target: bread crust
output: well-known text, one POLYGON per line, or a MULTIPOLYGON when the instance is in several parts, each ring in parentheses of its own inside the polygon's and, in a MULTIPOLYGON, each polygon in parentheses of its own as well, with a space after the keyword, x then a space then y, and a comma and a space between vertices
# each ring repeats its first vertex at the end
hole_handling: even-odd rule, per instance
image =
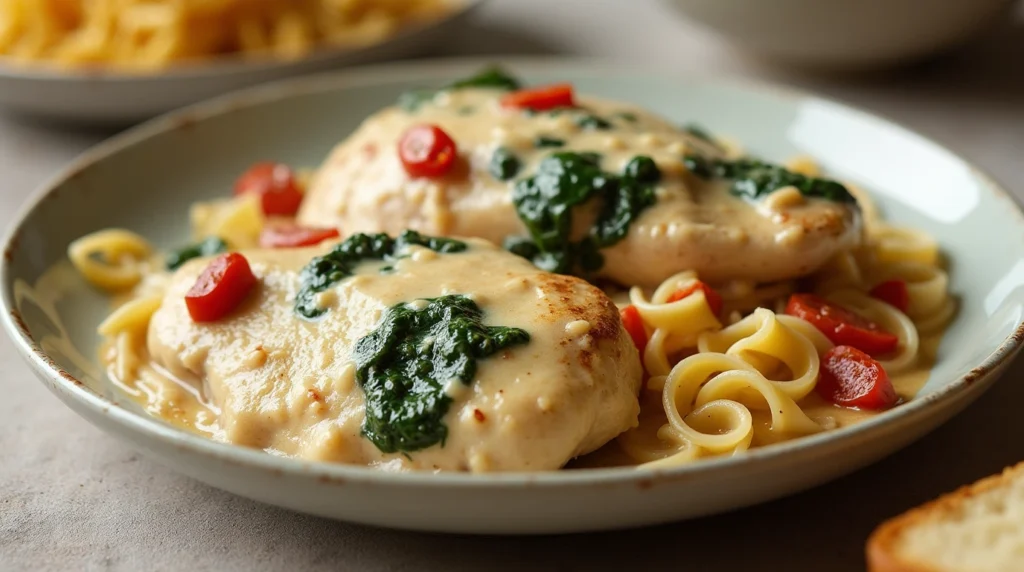
POLYGON ((960 488, 884 522, 869 537, 866 547, 866 555, 869 572, 957 572, 934 567, 926 563, 909 560, 898 553, 897 547, 902 535, 911 528, 955 516, 967 502, 979 495, 1008 485, 1014 478, 1024 476, 1024 462, 1005 469, 999 474, 990 476, 960 488))

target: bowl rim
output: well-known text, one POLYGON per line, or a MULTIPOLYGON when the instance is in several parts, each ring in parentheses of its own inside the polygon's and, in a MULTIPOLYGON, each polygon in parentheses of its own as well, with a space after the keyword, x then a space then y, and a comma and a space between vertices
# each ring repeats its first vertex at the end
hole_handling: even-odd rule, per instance
POLYGON ((401 27, 393 34, 373 43, 365 45, 320 45, 302 57, 288 60, 262 55, 247 59, 238 52, 219 55, 204 59, 176 63, 162 69, 133 71, 110 67, 60 67, 44 60, 27 64, 21 64, 9 57, 0 55, 0 79, 51 82, 79 81, 110 84, 140 82, 155 82, 210 79, 229 75, 250 74, 296 66, 314 65, 346 57, 356 57, 364 53, 411 38, 425 32, 456 22, 470 15, 488 0, 446 0, 453 5, 451 10, 438 18, 401 27))
POLYGON ((0 298, 3 327, 20 354, 54 393, 89 409, 94 416, 106 416, 124 430, 138 432, 188 452, 225 463, 323 481, 398 486, 457 487, 538 487, 553 488, 698 479, 702 475, 743 467, 752 468, 833 445, 856 442, 901 421, 906 422, 966 398, 972 388, 990 385, 993 375, 1010 362, 1024 344, 1024 320, 972 370, 931 393, 850 426, 747 451, 742 455, 704 459, 696 463, 661 469, 639 469, 633 466, 571 470, 479 474, 423 471, 389 472, 362 466, 304 460, 270 455, 263 451, 220 442, 167 425, 153 417, 125 409, 119 403, 94 392, 57 365, 34 340, 21 322, 13 297, 13 253, 18 251, 22 226, 47 198, 79 173, 147 139, 161 136, 187 125, 249 107, 304 95, 362 86, 435 80, 496 62, 525 74, 567 70, 576 77, 662 77, 689 83, 739 91, 792 102, 811 100, 831 104, 861 120, 873 120, 919 143, 930 144, 966 165, 991 193, 1010 202, 1019 227, 1024 229, 1024 211, 1019 200, 967 159, 937 141, 878 114, 867 112, 839 100, 761 80, 713 77, 703 74, 667 73, 649 64, 631 65, 600 58, 492 56, 461 58, 444 58, 380 64, 286 79, 225 94, 151 119, 91 147, 34 190, 18 210, 3 237, 4 256, 0 260, 0 298))

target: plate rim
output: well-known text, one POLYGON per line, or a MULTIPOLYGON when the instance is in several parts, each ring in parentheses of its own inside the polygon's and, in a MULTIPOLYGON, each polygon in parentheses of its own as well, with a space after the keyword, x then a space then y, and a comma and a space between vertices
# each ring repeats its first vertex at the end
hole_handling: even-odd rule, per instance
POLYGON ((0 80, 8 81, 63 82, 82 82, 112 84, 216 79, 221 77, 245 74, 254 74, 296 66, 310 66, 348 57, 357 57, 372 50, 403 41, 430 30, 455 23, 469 16, 489 0, 447 0, 456 4, 451 11, 440 18, 400 28, 396 33, 372 44, 345 46, 321 45, 300 58, 288 60, 260 57, 248 60, 236 53, 216 56, 206 59, 181 63, 162 69, 134 72, 102 66, 90 69, 73 67, 63 68, 41 61, 26 65, 20 65, 7 56, 0 56, 0 80))
POLYGON ((88 408, 92 414, 108 416, 125 431, 139 432, 193 454, 228 463, 326 481, 378 485, 474 488, 535 487, 554 488, 698 479, 725 470, 747 469, 831 445, 848 443, 902 421, 908 422, 969 396, 972 389, 985 391, 1001 368, 1009 364, 1024 345, 1024 320, 968 374, 958 377, 933 393, 916 399, 854 425, 752 450, 737 456, 708 458, 696 463, 661 469, 639 469, 634 466, 572 470, 475 474, 469 473, 421 471, 392 472, 361 466, 280 457, 258 450, 216 441, 172 427, 151 416, 130 411, 117 402, 92 391, 52 361, 21 323, 13 297, 13 274, 11 265, 24 223, 55 191, 82 171, 148 139, 211 118, 256 105, 319 92, 385 83, 443 78, 463 70, 497 62, 524 73, 567 69, 575 75, 663 77, 700 85, 739 90, 765 97, 791 101, 812 100, 834 105, 862 120, 871 119, 918 141, 932 145, 964 164, 995 196, 1011 202, 1020 229, 1024 229, 1024 209, 1021 202, 964 155, 917 130, 913 130, 881 114, 869 112, 841 100, 760 79, 714 76, 704 73, 665 72, 649 64, 634 65, 604 58, 496 56, 437 58, 379 64, 289 78, 227 93, 159 116, 132 127, 89 148, 32 191, 13 216, 2 238, 4 256, 0 260, 0 305, 3 311, 1 324, 20 355, 55 394, 88 408))

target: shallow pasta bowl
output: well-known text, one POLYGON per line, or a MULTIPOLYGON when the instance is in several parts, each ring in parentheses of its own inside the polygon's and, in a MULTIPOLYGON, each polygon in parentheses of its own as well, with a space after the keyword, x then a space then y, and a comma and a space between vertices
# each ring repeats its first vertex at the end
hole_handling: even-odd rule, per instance
POLYGON ((102 227, 123 227, 139 232, 161 247, 177 244, 186 233, 189 203, 223 194, 236 174, 256 160, 271 158, 297 165, 315 165, 366 116, 411 87, 440 84, 478 69, 484 61, 448 61, 384 66, 292 81, 228 96, 153 121, 98 146, 33 195, 9 233, 0 270, 5 327, 37 376, 65 403, 88 420, 173 469, 220 488, 261 501, 310 513, 358 522, 411 529, 477 533, 552 533, 644 525, 715 513, 783 496, 846 474, 912 442, 958 412, 988 388, 1021 347, 1024 330, 1024 216, 1004 190, 949 151, 892 123, 824 99, 765 86, 737 85, 621 69, 585 62, 512 60, 507 66, 531 82, 572 81, 581 91, 632 101, 681 122, 694 120, 746 144, 753 153, 779 162, 797 154, 811 155, 831 174, 871 190, 888 219, 933 233, 951 261, 951 287, 961 306, 940 347, 938 362, 916 399, 853 426, 748 452, 665 470, 625 468, 496 475, 385 473, 358 467, 304 462, 219 443, 180 430, 150 416, 108 382, 98 361, 95 328, 109 310, 109 300, 89 289, 62 261, 71 240, 102 227))

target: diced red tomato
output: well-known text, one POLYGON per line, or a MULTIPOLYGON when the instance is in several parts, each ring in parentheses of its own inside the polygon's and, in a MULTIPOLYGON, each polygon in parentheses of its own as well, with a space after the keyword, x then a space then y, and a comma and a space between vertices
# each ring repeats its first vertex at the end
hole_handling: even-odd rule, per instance
POLYGON ((880 283, 870 290, 870 295, 873 297, 889 304, 896 308, 902 312, 906 312, 909 306, 910 299, 906 281, 895 279, 880 283))
POLYGON ((405 170, 412 177, 437 178, 442 177, 451 170, 455 163, 457 156, 457 147, 455 142, 446 132, 436 125, 424 124, 411 127, 402 135, 398 146, 399 156, 405 170))
POLYGON ((793 294, 788 301, 785 313, 802 319, 812 324, 836 345, 848 345, 873 355, 885 354, 897 350, 899 342, 898 337, 886 331, 877 324, 856 313, 812 294, 793 294))
POLYGON ((698 290, 702 290, 706 301, 710 309, 715 316, 719 316, 721 314, 723 302, 721 295, 708 285, 701 281, 696 281, 688 286, 680 289, 675 292, 667 299, 666 303, 671 303, 686 298, 698 290))
POLYGON ((216 321, 231 313, 248 295, 257 281, 246 258, 238 253, 227 253, 219 256, 212 261, 200 275, 185 297, 186 305, 190 315, 195 322, 211 322, 216 321))
POLYGON ((833 348, 823 356, 816 389, 824 399, 841 406, 875 410, 888 408, 896 404, 898 396, 886 372, 880 363, 865 353, 853 347, 841 345, 833 348))
POLYGON ((624 327, 632 339, 641 356, 644 354, 648 341, 642 318, 639 313, 636 307, 632 305, 628 305, 620 311, 621 319, 624 327))
POLYGON ((501 104, 506 107, 526 108, 538 111, 542 111, 562 107, 574 107, 574 94, 572 84, 562 83, 520 90, 510 93, 502 97, 501 104))
POLYGON ((293 170, 286 165, 270 162, 262 162, 254 165, 237 180, 234 187, 235 196, 250 193, 260 194, 263 213, 269 215, 291 216, 296 214, 303 199, 303 194, 293 170))
POLYGON ((316 228, 295 226, 266 227, 261 233, 259 239, 259 245, 264 248, 291 248, 315 245, 326 240, 340 236, 339 231, 335 228, 316 228))

